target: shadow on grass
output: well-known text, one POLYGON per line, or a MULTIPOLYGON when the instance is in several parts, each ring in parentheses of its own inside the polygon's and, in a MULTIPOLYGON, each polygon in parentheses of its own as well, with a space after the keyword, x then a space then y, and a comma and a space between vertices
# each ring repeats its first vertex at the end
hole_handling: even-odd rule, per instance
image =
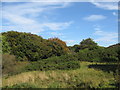
POLYGON ((92 68, 104 71, 105 72, 109 72, 107 73, 113 72, 114 74, 114 75, 116 82, 111 84, 111 85, 117 87, 115 88, 120 88, 120 64, 91 64, 93 65, 88 65, 88 68, 92 68))
POLYGON ((88 65, 88 68, 92 68, 104 71, 110 73, 110 72, 114 72, 115 73, 118 68, 118 64, 91 64, 93 65, 88 65))

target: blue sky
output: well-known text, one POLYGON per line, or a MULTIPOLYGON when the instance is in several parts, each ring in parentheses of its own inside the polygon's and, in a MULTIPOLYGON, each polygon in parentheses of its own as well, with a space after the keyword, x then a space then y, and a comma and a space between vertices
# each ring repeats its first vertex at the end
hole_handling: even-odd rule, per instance
POLYGON ((99 2, 51 2, 25 2, 3 2, 2 5, 2 30, 1 32, 9 31, 11 30, 23 32, 31 32, 31 33, 39 35, 46 39, 53 37, 57 37, 66 42, 68 46, 79 44, 82 40, 90 37, 91 38, 100 45, 103 46, 107 46, 118 43, 118 13, 118 8, 117 3, 99 2))

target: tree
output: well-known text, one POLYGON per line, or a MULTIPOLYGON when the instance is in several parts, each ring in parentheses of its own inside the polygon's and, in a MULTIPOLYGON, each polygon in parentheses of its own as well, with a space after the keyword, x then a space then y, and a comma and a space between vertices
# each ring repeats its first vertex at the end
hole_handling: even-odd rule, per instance
POLYGON ((10 53, 10 49, 11 49, 8 42, 7 41, 5 36, 0 35, 0 44, 2 53, 10 53))
POLYGON ((87 48, 91 50, 98 48, 97 43, 94 42, 91 38, 88 38, 84 40, 83 38, 83 41, 80 42, 80 47, 78 48, 83 49, 87 48))
POLYGON ((57 56, 63 55, 69 53, 70 52, 65 42, 61 40, 58 38, 50 38, 48 39, 51 43, 50 42, 50 46, 54 48, 53 51, 54 54, 55 52, 57 56))
POLYGON ((91 50, 98 49, 100 47, 97 45, 98 44, 94 42, 91 38, 87 38, 87 39, 84 40, 84 39, 81 41, 79 45, 75 45, 72 47, 70 47, 71 50, 75 52, 79 52, 80 50, 87 49, 91 50))
MULTIPOLYGON (((57 38, 52 38, 47 40, 42 38, 43 37, 34 34, 28 33, 19 32, 13 31, 10 31, 2 33, 3 36, 6 37, 6 41, 7 41, 11 49, 11 52, 9 52, 17 57, 17 60, 24 61, 26 60, 31 61, 35 61, 48 58, 48 57, 55 56, 60 56, 68 53, 69 50, 68 47, 67 47, 65 42, 57 38)), ((4 46, 5 48, 5 45, 4 46)))

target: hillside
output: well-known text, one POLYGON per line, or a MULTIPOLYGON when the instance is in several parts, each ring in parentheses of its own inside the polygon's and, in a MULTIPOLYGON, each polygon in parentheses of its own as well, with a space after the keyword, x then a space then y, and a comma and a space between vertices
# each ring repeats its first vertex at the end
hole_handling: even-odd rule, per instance
POLYGON ((48 88, 52 87, 53 88, 57 87, 61 88, 61 87, 65 88, 69 87, 88 88, 97 88, 112 87, 116 88, 119 83, 119 80, 117 79, 119 76, 118 61, 119 63, 119 50, 120 44, 113 45, 108 47, 102 47, 97 44, 94 40, 90 38, 84 39, 78 45, 70 46, 68 47, 65 42, 61 40, 58 38, 54 38, 44 39, 40 36, 33 34, 29 33, 12 31, 7 31, 9 32, 3 32, 2 35, 2 63, 3 85, 5 87, 28 87, 29 85, 35 87, 44 87, 48 88), (23 82, 22 80, 21 82, 20 78, 24 78, 23 82), (37 79, 41 81, 35 81, 33 80, 38 80, 37 79), (106 77, 109 75, 111 77, 106 77), (50 82, 52 82, 51 86, 50 82), (92 76, 97 75, 94 77, 92 76), (49 82, 46 81, 48 80, 49 82), (113 84, 115 85, 110 85, 113 84))
MULTIPOLYGON (((11 53, 9 54, 13 54, 18 57, 16 58, 19 60, 25 61, 24 60, 32 61, 36 61, 41 59, 45 59, 52 56, 58 56, 66 54, 68 51, 66 44, 61 40, 57 38, 53 39, 52 38, 47 40, 42 38, 43 37, 34 34, 26 33, 11 31, 3 33, 2 34, 5 39, 5 42, 8 43, 8 47, 10 47, 9 52, 11 53)), ((9 50, 5 50, 6 48, 6 47, 3 42, 3 53, 7 53, 8 51, 9 50)))

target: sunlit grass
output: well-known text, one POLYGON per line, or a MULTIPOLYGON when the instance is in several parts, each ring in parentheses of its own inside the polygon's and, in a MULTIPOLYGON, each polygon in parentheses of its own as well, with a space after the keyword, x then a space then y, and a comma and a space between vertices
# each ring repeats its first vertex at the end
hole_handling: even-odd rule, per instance
POLYGON ((35 71, 22 73, 17 75, 11 76, 6 79, 7 78, 3 78, 3 87, 6 86, 11 86, 15 84, 26 83, 32 84, 33 85, 39 88, 59 88, 57 87, 61 88, 74 87, 84 87, 82 88, 87 87, 95 88, 104 87, 102 88, 107 87, 114 87, 109 84, 114 83, 114 78, 113 73, 109 73, 101 71, 102 70, 97 70, 90 68, 87 67, 87 65, 92 64, 94 63, 86 62, 80 62, 81 68, 74 70, 66 70, 60 71, 62 70, 42 71, 35 71))

